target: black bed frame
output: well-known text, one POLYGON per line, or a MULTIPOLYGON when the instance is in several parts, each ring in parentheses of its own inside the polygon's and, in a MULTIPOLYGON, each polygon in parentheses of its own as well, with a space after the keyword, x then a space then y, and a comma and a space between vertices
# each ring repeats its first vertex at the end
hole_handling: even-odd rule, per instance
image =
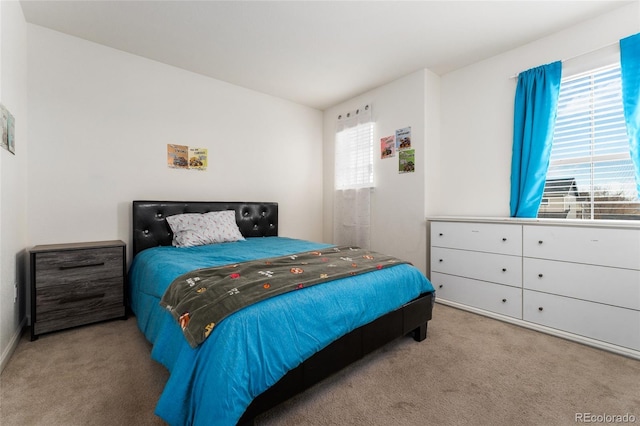
MULTIPOLYGON (((416 341, 423 341, 427 335, 427 323, 432 317, 432 311, 435 298, 435 293, 424 293, 414 300, 391 312, 353 331, 332 343, 289 372, 278 382, 255 399, 239 421, 240 426, 254 424, 255 417, 303 391, 396 338, 411 334, 416 341)), ((211 202, 147 201, 133 201, 133 256, 144 249, 157 246, 172 245, 172 233, 165 219, 167 216, 185 213, 203 213, 211 211, 234 210, 236 214, 236 221, 242 234, 246 237, 278 236, 278 204, 271 202, 211 202)))

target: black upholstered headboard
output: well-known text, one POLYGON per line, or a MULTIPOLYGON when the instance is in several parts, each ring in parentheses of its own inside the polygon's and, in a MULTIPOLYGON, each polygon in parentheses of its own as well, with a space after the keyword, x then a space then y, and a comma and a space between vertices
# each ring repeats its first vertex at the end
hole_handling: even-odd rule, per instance
POLYGON ((236 221, 240 230, 244 237, 278 236, 278 204, 274 202, 208 202, 198 201, 194 202, 176 201, 133 201, 133 256, 145 249, 150 247, 171 245, 173 236, 165 217, 185 213, 204 213, 212 211, 234 210, 236 214, 236 221))

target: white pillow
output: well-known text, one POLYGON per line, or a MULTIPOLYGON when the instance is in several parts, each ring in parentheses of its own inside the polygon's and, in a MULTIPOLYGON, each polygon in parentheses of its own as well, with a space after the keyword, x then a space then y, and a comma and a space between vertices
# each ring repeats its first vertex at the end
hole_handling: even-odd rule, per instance
POLYGON ((221 211, 205 213, 203 216, 208 218, 212 222, 213 226, 219 233, 221 242, 228 242, 245 240, 236 222, 236 215, 234 210, 226 210, 225 211, 221 211))
POLYGON ((235 221, 235 212, 231 210, 226 210, 201 214, 197 213, 190 213, 168 216, 166 219, 173 233, 173 238, 172 245, 178 247, 190 247, 224 242, 239 241, 244 239, 235 221))

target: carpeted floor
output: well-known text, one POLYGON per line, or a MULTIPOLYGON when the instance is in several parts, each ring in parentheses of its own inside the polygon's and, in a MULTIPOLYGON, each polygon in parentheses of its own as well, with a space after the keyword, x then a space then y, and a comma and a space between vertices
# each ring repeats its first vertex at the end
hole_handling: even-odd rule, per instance
MULTIPOLYGON (((260 417, 257 425, 299 426, 350 425, 493 425, 576 425, 576 416, 598 420, 597 416, 633 416, 640 425, 640 361, 627 358, 445 306, 436 304, 427 339, 420 344, 407 337, 396 341, 260 417)), ((0 424, 8 425, 163 425, 162 421, 153 415, 153 409, 167 377, 167 371, 149 358, 150 347, 136 327, 135 317, 125 321, 112 321, 42 336, 33 343, 24 336, 0 378, 0 424)))

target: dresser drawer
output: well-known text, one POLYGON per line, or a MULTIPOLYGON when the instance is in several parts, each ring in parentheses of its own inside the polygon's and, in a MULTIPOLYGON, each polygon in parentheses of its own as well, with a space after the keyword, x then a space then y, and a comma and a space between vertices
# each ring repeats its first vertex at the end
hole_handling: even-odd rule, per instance
POLYGON ((615 268, 530 258, 524 258, 523 286, 528 289, 537 291, 607 304, 631 309, 640 310, 640 270, 615 268))
POLYGON ((89 281, 119 277, 123 276, 122 247, 110 247, 108 248, 100 248, 76 250, 58 251, 38 253, 35 260, 35 283, 37 288, 67 284, 77 284, 89 281))
POLYGON ((640 230, 632 229, 614 229, 550 226, 525 226, 523 230, 523 256, 530 257, 555 260, 640 270, 640 230))
POLYGON ((431 244, 434 246, 512 255, 522 255, 522 225, 454 222, 432 222, 431 227, 431 244))
POLYGON ((452 275, 444 274, 436 272, 432 274, 431 280, 436 290, 436 300, 442 300, 455 302, 492 312, 516 318, 522 318, 522 290, 518 288, 460 277, 452 275))
POLYGON ((461 250, 438 247, 431 248, 431 267, 432 271, 439 272, 512 286, 521 287, 522 275, 522 257, 507 255, 461 250))
POLYGON ((528 290, 524 290, 523 299, 523 319, 530 322, 565 331, 579 335, 636 350, 640 350, 640 311, 623 308, 565 297, 552 295, 528 290))

